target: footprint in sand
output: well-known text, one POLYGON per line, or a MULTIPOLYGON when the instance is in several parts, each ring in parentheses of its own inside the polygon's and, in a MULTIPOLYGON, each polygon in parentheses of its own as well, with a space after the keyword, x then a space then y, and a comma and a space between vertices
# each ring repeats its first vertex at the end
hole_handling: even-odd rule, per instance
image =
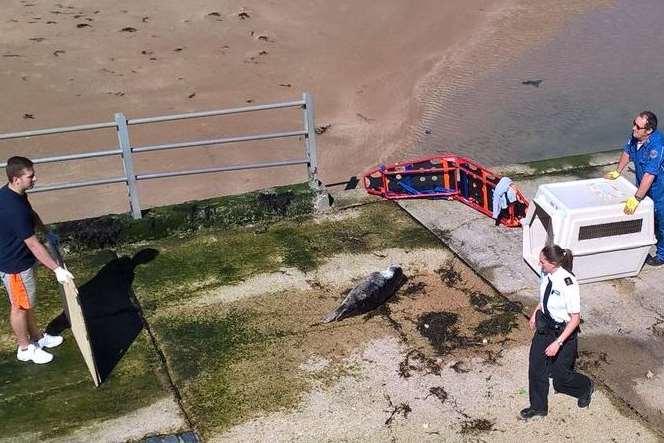
POLYGON ((136 32, 137 30, 136 28, 132 27, 125 27, 121 29, 120 32, 136 32))
POLYGON ((35 37, 33 38, 28 39, 35 42, 41 42, 47 39, 43 38, 44 37, 35 37))
POLYGON ((189 100, 190 99, 195 97, 196 96, 196 92, 192 92, 192 93, 188 95, 189 100))
POLYGON ((267 42, 271 40, 267 34, 259 34, 253 31, 250 31, 250 36, 258 40, 267 42))
POLYGON ((23 116, 24 119, 35 119, 34 114, 24 113, 23 116))
POLYGON ((67 52, 64 50, 58 50, 60 49, 53 51, 53 55, 57 57, 62 54, 64 54, 67 52))
POLYGON ((150 17, 148 16, 143 16, 145 17, 141 17, 143 18, 141 19, 143 23, 147 23, 149 21, 150 17))
POLYGON ((91 25, 86 23, 80 23, 75 26, 78 28, 82 28, 91 27, 91 25))
POLYGON ((257 58, 260 57, 267 55, 268 55, 268 52, 263 50, 264 51, 257 52, 259 53, 255 56, 251 56, 244 60, 244 63, 247 63, 258 64, 259 62, 257 58))

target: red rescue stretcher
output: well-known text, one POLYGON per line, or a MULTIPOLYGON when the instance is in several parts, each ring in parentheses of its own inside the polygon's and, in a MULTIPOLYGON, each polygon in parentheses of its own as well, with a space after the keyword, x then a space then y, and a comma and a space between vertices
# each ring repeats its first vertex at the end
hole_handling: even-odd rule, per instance
MULTIPOLYGON (((363 176, 363 184, 367 192, 391 200, 421 198, 444 198, 461 202, 492 218, 494 189, 502 177, 495 174, 485 167, 467 158, 449 153, 416 159, 412 161, 403 161, 387 166, 381 165, 366 172, 363 176)), ((520 220, 525 216, 528 205, 528 201, 518 189, 513 188, 517 199, 501 211, 496 223, 509 227, 521 227, 520 220)))

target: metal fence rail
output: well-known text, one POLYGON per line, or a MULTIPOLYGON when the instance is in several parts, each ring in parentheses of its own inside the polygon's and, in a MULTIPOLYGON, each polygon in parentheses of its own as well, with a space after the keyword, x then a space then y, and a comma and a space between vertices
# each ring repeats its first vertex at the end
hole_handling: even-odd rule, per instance
MULTIPOLYGON (((114 156, 122 156, 124 175, 116 177, 39 186, 29 191, 34 193, 119 183, 126 183, 131 213, 135 219, 141 218, 141 208, 137 185, 137 181, 161 178, 242 170, 291 166, 301 164, 306 165, 310 186, 316 191, 320 191, 318 172, 315 132, 313 99, 310 94, 304 93, 301 100, 253 106, 134 119, 128 119, 121 113, 115 114, 115 122, 90 124, 30 131, 0 134, 0 141, 47 135, 116 128, 119 146, 98 151, 30 159, 36 164, 51 163, 114 156), (129 126, 199 118, 203 118, 295 107, 300 107, 303 112, 303 129, 263 134, 259 134, 144 146, 130 146, 129 126), (153 173, 136 173, 134 167, 134 154, 164 150, 177 149, 264 140, 289 138, 304 137, 305 158, 271 162, 253 163, 221 167, 153 173)), ((0 167, 4 167, 7 163, 0 163, 0 167)))

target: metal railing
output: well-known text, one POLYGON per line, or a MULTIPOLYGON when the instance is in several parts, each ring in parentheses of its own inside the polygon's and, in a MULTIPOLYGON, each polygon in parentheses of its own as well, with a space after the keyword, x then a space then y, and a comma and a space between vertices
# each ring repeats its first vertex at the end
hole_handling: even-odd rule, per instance
MULTIPOLYGON (((121 156, 124 172, 123 176, 67 183, 62 183, 36 187, 29 192, 43 192, 125 182, 127 186, 130 210, 134 219, 141 219, 141 208, 137 185, 138 181, 161 178, 231 171, 301 165, 306 165, 310 185, 316 192, 321 190, 318 175, 317 153, 313 99, 310 94, 304 93, 301 100, 236 108, 143 118, 128 119, 121 113, 116 113, 114 122, 92 124, 10 133, 0 134, 0 141, 12 139, 112 128, 117 129, 118 147, 98 151, 31 159, 36 164, 40 164, 114 156, 121 156), (198 118, 236 114, 295 107, 300 107, 303 112, 303 129, 272 133, 192 141, 145 146, 130 146, 129 126, 198 118), (137 174, 134 167, 134 155, 140 153, 165 150, 264 140, 288 138, 304 137, 305 158, 278 161, 168 172, 137 174)), ((7 163, 0 163, 0 167, 4 167, 7 163)))

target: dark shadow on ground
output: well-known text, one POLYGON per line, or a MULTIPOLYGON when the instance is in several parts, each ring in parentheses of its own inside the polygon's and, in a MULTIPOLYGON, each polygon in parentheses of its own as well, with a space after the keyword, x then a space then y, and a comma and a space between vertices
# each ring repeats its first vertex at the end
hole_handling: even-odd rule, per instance
MULTIPOLYGON (((157 250, 148 248, 140 251, 132 257, 124 256, 119 258, 113 253, 108 253, 108 261, 91 280, 79 287, 79 300, 85 320, 93 353, 102 384, 104 382, 143 328, 143 318, 132 288, 136 266, 152 261, 158 254, 157 250)), ((47 334, 58 335, 71 326, 64 311, 50 322, 46 329, 47 334)))
POLYGON ((336 182, 332 183, 327 183, 324 185, 328 188, 331 188, 340 186, 344 185, 344 190, 353 190, 357 188, 359 183, 359 179, 355 176, 351 176, 345 181, 336 182))

